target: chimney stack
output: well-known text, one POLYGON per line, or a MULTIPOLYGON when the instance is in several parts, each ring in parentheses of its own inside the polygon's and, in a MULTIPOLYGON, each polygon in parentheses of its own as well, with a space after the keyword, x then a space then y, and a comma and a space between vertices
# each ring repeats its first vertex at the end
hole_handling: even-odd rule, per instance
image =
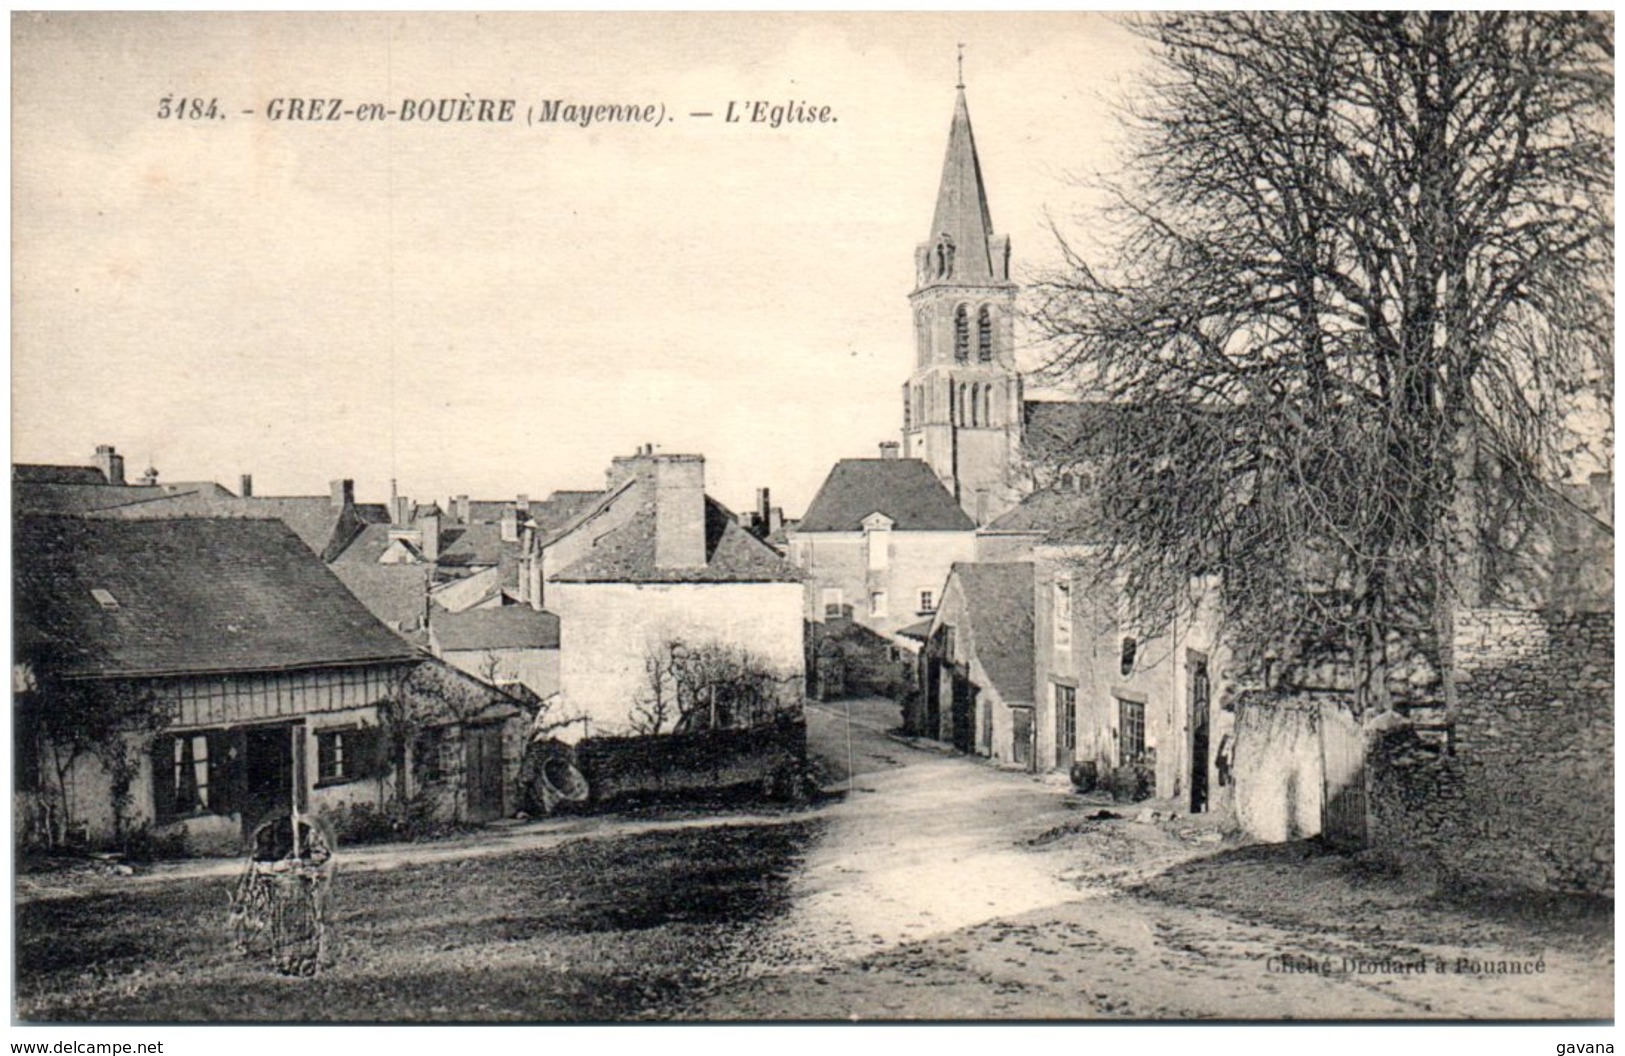
POLYGON ((440 532, 441 512, 438 506, 432 503, 428 507, 418 509, 416 519, 421 531, 421 550, 426 561, 433 562, 437 561, 440 554, 440 532))
POLYGON ((879 446, 881 458, 887 460, 894 460, 898 458, 900 445, 895 441, 881 442, 879 446))
POLYGON ((514 543, 519 542, 520 536, 518 514, 517 508, 512 507, 504 507, 501 513, 500 528, 500 541, 514 543))
POLYGON ((453 507, 452 514, 453 518, 466 526, 472 524, 472 511, 469 496, 465 494, 457 496, 453 499, 453 507))
POLYGON ((671 570, 700 568, 706 564, 706 510, 704 488, 704 457, 699 455, 664 455, 652 455, 656 538, 655 564, 657 568, 671 570))
POLYGON ((390 511, 393 525, 400 528, 405 528, 409 524, 410 500, 404 496, 396 495, 391 498, 390 511))
POLYGON ((95 453, 94 464, 103 474, 109 484, 122 486, 126 483, 124 473, 124 460, 122 456, 118 455, 112 445, 98 445, 95 453))
POLYGON ((756 504, 755 523, 758 527, 760 532, 764 534, 768 531, 768 525, 771 514, 770 489, 763 487, 756 490, 756 504))
POLYGON ((335 480, 330 483, 331 495, 331 506, 335 509, 342 509, 354 504, 354 481, 350 479, 335 480))
POLYGON ((528 495, 522 493, 517 496, 515 504, 519 513, 524 514, 528 516, 530 508, 530 503, 528 495))
POLYGON ((253 482, 251 474, 244 474, 240 475, 240 497, 247 498, 253 496, 253 482))

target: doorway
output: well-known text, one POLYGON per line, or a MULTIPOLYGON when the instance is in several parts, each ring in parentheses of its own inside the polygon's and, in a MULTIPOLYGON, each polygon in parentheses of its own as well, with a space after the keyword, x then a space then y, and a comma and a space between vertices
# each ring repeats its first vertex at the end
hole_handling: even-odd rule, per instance
POLYGON ((498 724, 487 725, 465 727, 464 731, 467 783, 468 820, 475 822, 489 821, 503 815, 502 726, 498 724))
POLYGON ((956 750, 966 754, 975 754, 975 697, 973 688, 968 678, 956 669, 952 674, 952 706, 951 710, 952 728, 952 743, 956 750))
POLYGON ((1201 813, 1207 811, 1209 794, 1210 712, 1211 690, 1206 656, 1190 651, 1187 662, 1190 742, 1190 812, 1201 813))
POLYGON ((1035 769, 1035 734, 1034 709, 1027 707, 1012 707, 1010 711, 1012 723, 1012 762, 1030 772, 1035 769))
POLYGON ((243 779, 241 821, 245 841, 262 821, 273 815, 290 811, 293 805, 295 784, 299 786, 301 807, 305 800, 301 768, 295 762, 302 757, 303 738, 304 726, 277 725, 245 728, 241 732, 242 771, 243 779))

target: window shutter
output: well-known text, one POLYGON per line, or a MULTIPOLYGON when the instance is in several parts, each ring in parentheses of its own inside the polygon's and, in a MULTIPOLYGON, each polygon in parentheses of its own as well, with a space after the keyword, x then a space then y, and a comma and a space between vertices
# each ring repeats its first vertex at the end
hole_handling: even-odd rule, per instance
POLYGON ((152 780, 155 819, 162 822, 174 817, 176 813, 177 790, 175 785, 174 736, 161 736, 154 739, 152 750, 152 780))
POLYGON ((334 777, 334 740, 335 734, 330 732, 317 733, 318 761, 318 780, 325 780, 334 777))
POLYGON ((213 731, 209 736, 209 768, 210 807, 214 814, 231 814, 239 810, 238 781, 239 774, 238 761, 241 756, 240 731, 213 731))
POLYGON ((351 735, 355 743, 356 763, 355 776, 364 778, 379 777, 387 771, 383 750, 384 746, 380 728, 375 726, 359 729, 351 735))

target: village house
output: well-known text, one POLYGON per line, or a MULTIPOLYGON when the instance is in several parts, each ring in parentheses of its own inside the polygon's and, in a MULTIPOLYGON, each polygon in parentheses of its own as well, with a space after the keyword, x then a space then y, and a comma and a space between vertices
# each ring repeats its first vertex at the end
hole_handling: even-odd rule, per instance
POLYGON ((300 810, 328 816, 360 804, 379 810, 413 796, 440 814, 478 821, 509 813, 524 734, 523 714, 513 699, 428 656, 393 634, 359 603, 291 528, 274 519, 196 517, 130 520, 24 515, 15 521, 15 712, 21 830, 49 841, 116 842, 140 831, 182 839, 191 851, 233 851, 260 820, 297 802, 300 810))
POLYGON ((527 525, 520 573, 526 602, 558 616, 560 705, 555 715, 581 719, 564 734, 570 738, 631 732, 636 703, 649 691, 649 663, 675 642, 687 647, 715 645, 745 650, 776 674, 786 700, 798 699, 804 674, 801 575, 770 547, 740 526, 736 515, 705 494, 704 458, 698 455, 657 453, 647 444, 634 455, 615 458, 606 476, 606 491, 564 525, 549 532, 538 524, 527 525))
POLYGON ((935 612, 951 565, 975 557, 975 526, 923 460, 898 458, 896 444, 885 444, 880 459, 842 459, 830 473, 799 522, 789 533, 791 561, 807 575, 803 611, 806 619, 815 623, 848 618, 884 637, 935 612))
POLYGON ((988 757, 1004 765, 1029 770, 1036 769, 1034 673, 1033 566, 1031 562, 982 563, 962 562, 952 566, 940 605, 924 635, 925 647, 921 657, 920 689, 904 722, 909 732, 947 741, 961 752, 988 757))
POLYGON ((429 628, 430 647, 434 654, 460 670, 511 693, 529 696, 537 702, 546 701, 560 691, 559 620, 554 613, 518 604, 473 608, 458 612, 434 612, 429 628))

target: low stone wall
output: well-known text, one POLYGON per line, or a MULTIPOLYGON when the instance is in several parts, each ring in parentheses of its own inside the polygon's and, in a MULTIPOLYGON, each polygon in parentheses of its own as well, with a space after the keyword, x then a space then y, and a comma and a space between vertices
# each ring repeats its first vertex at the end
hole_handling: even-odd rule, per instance
POLYGON ((1449 737, 1422 737, 1413 729, 1396 729, 1377 739, 1370 756, 1371 847, 1392 860, 1436 874, 1449 883, 1491 888, 1526 888, 1611 894, 1613 886, 1613 613, 1548 614, 1508 609, 1473 609, 1458 613, 1456 635, 1457 703, 1449 718, 1449 737))
POLYGON ((1239 707, 1235 728, 1234 770, 1236 820, 1243 830, 1259 840, 1278 842, 1317 835, 1321 832, 1324 789, 1324 775, 1320 737, 1321 703, 1310 697, 1262 696, 1246 701, 1239 707))
POLYGON ((589 804, 597 805, 632 796, 665 796, 714 791, 745 785, 759 786, 788 780, 802 773, 806 757, 806 729, 804 720, 799 715, 748 729, 648 736, 585 738, 574 746, 574 761, 589 785, 589 804))

